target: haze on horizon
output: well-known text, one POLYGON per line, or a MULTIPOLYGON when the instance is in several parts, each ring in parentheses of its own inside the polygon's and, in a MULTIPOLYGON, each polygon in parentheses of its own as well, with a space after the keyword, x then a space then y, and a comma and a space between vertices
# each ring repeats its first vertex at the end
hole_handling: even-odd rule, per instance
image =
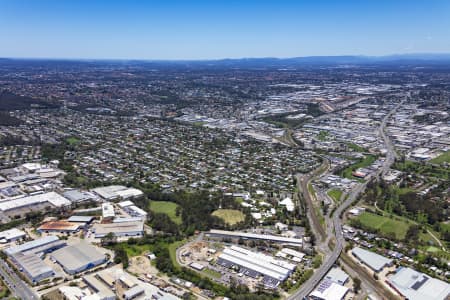
POLYGON ((113 1, 1 0, 0 5, 0 57, 32 58, 117 59, 208 59, 254 57, 287 57, 333 55, 381 55, 411 53, 450 53, 450 1, 440 0, 419 1, 386 0, 374 1, 278 1, 256 0, 242 1, 179 1, 175 0, 157 1, 113 1))

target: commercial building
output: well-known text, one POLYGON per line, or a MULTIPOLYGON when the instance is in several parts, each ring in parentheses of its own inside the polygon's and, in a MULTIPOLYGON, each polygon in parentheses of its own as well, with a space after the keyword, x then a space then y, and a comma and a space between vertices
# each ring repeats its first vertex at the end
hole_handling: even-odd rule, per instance
POLYGON ((80 223, 87 224, 91 223, 94 218, 93 216, 81 216, 73 215, 75 216, 71 216, 67 221, 75 223, 80 223))
POLYGON ((146 219, 147 215, 147 212, 140 208, 134 205, 133 205, 125 208, 125 211, 133 217, 139 217, 143 219, 146 219))
POLYGON ((79 231, 82 226, 83 228, 84 224, 83 223, 79 223, 64 221, 51 221, 43 224, 36 230, 39 232, 44 232, 48 233, 52 232, 67 233, 73 233, 79 231))
POLYGON ((38 239, 16 246, 5 249, 5 253, 10 256, 17 253, 21 252, 26 253, 31 253, 35 254, 40 253, 48 253, 59 248, 63 247, 67 243, 61 240, 56 236, 47 236, 42 238, 38 239))
POLYGON ((252 240, 262 240, 271 242, 276 243, 297 246, 302 246, 303 242, 303 239, 292 238, 280 236, 260 234, 248 233, 243 232, 235 231, 215 230, 213 229, 204 235, 213 238, 221 238, 221 239, 225 238, 234 239, 239 240, 237 239, 252 240))
POLYGON ((147 215, 147 212, 140 208, 135 205, 132 201, 128 200, 120 202, 119 201, 118 205, 131 216, 134 217, 138 217, 144 219, 146 219, 147 215))
POLYGON ((343 300, 348 291, 348 287, 342 286, 336 283, 326 279, 321 282, 318 286, 309 296, 310 299, 319 300, 343 300))
POLYGON ((20 271, 26 276, 29 281, 33 283, 37 283, 47 278, 54 276, 55 274, 54 270, 43 262, 37 255, 33 254, 26 254, 19 252, 12 255, 11 259, 17 266, 20 271))
POLYGON ((12 242, 25 237, 26 235, 27 234, 23 231, 16 228, 14 228, 0 232, 0 243, 12 242))
POLYGON ((71 202, 67 199, 60 195, 55 192, 50 192, 46 193, 40 194, 8 200, 0 202, 0 211, 11 215, 16 213, 21 214, 31 211, 43 209, 48 206, 52 208, 57 208, 61 207, 70 206, 71 202), (21 209, 26 210, 22 213, 16 212, 21 209))
POLYGON ((94 246, 92 246, 85 242, 80 243, 75 245, 65 247, 56 251, 51 255, 53 259, 57 261, 63 268, 68 274, 76 274, 101 264, 106 261, 106 256, 98 251, 94 246))
POLYGON ((352 251, 353 256, 357 258, 359 261, 363 263, 375 272, 379 272, 384 269, 384 268, 392 265, 392 260, 380 255, 370 251, 357 247, 355 247, 352 251))
POLYGON ((340 285, 345 285, 349 278, 349 275, 343 271, 338 267, 333 267, 335 268, 330 269, 330 271, 326 274, 324 278, 340 285))
POLYGON ((264 284, 269 287, 276 287, 281 282, 287 279, 295 269, 296 265, 279 260, 278 260, 270 256, 259 253, 256 253, 240 247, 232 246, 233 247, 225 248, 219 258, 217 263, 225 267, 230 267, 237 266, 240 268, 240 272, 248 276, 256 278, 262 275, 264 284))
POLYGON ((137 189, 133 188, 129 188, 124 186, 118 185, 110 185, 112 186, 108 186, 91 189, 93 190, 91 191, 98 195, 102 198, 106 200, 126 199, 130 199, 139 197, 143 195, 143 192, 137 189))
POLYGON ((189 266, 196 270, 201 271, 205 268, 205 266, 196 262, 192 262, 189 266))
POLYGON ((123 297, 126 300, 130 300, 134 299, 139 296, 144 294, 145 292, 144 288, 138 285, 135 286, 124 292, 123 297))
POLYGON ((118 203, 119 207, 121 207, 123 209, 129 206, 131 206, 135 204, 132 201, 128 200, 124 201, 122 201, 118 203))
POLYGON ((83 279, 87 286, 94 291, 95 295, 97 296, 96 299, 101 300, 115 300, 116 296, 114 292, 107 286, 100 281, 100 280, 96 278, 94 274, 90 274, 90 275, 83 276, 83 279))
POLYGON ((284 248, 279 251, 278 251, 276 255, 277 257, 281 257, 287 259, 289 259, 297 263, 301 262, 305 254, 301 252, 288 248, 284 248))
POLYGON ((101 238, 105 236, 109 233, 113 233, 116 237, 131 237, 142 236, 144 229, 143 230, 144 222, 141 220, 137 221, 127 222, 112 223, 102 224, 95 224, 92 230, 96 238, 101 238))
POLYGON ((95 196, 91 193, 74 189, 75 190, 70 190, 63 193, 63 196, 73 202, 76 203, 93 200, 95 199, 95 196))
POLYGON ((388 284, 402 296, 410 300, 420 300, 424 299, 431 300, 442 300, 449 299, 450 295, 450 285, 443 281, 434 278, 407 267, 400 267, 395 274, 388 278, 388 284))
POLYGON ((111 219, 115 217, 115 215, 114 206, 110 203, 102 203, 102 215, 103 219, 111 219))

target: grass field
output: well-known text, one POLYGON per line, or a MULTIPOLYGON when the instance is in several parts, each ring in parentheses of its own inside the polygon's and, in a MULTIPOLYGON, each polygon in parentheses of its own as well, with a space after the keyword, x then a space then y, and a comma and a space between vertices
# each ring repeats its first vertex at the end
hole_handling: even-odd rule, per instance
POLYGON ((152 252, 154 248, 155 245, 153 244, 139 245, 130 245, 126 243, 123 243, 124 250, 126 251, 128 256, 131 257, 137 256, 142 254, 145 252, 152 252))
POLYGON ((431 246, 427 248, 427 252, 439 252, 440 250, 440 249, 433 246, 431 246))
POLYGON ((181 246, 186 243, 186 240, 181 240, 183 241, 177 241, 168 245, 168 248, 171 260, 175 267, 180 268, 181 268, 176 259, 176 252, 177 248, 181 246))
MULTIPOLYGON (((153 252, 156 246, 156 244, 134 245, 130 245, 125 242, 121 244, 128 255, 130 257, 141 255, 146 252, 153 252)), ((176 267, 180 267, 176 260, 176 250, 179 246, 183 245, 186 241, 187 240, 183 240, 181 241, 177 241, 173 243, 169 244, 168 244, 164 242, 158 244, 168 248, 172 262, 176 267)))
POLYGON ((359 168, 363 168, 371 165, 376 159, 376 157, 372 155, 366 155, 365 158, 358 162, 349 166, 341 171, 341 176, 346 178, 359 180, 360 181, 364 181, 352 175, 353 171, 359 168))
POLYGON ((222 274, 214 270, 207 268, 206 268, 202 270, 202 273, 204 273, 212 277, 217 279, 221 278, 222 274))
POLYGON ((393 219, 385 216, 381 216, 367 212, 363 212, 358 218, 362 225, 369 228, 377 229, 383 234, 387 234, 391 233, 395 234, 397 239, 404 239, 407 231, 410 225, 406 222, 393 219))
POLYGON ((241 222, 245 220, 245 216, 241 211, 230 209, 218 209, 211 214, 214 216, 216 216, 224 220, 226 224, 233 225, 240 222, 241 222))
POLYGON ((75 137, 68 137, 66 140, 66 142, 70 145, 74 145, 79 143, 80 141, 81 140, 75 137))
POLYGON ((164 201, 150 201, 150 210, 156 213, 163 213, 168 215, 172 221, 179 225, 182 221, 181 216, 176 216, 176 209, 178 205, 176 203, 164 201))
POLYGON ((343 193, 340 189, 332 189, 327 192, 328 196, 329 196, 336 202, 338 202, 340 199, 343 193))
POLYGON ((432 163, 439 164, 441 164, 445 162, 450 163, 450 151, 447 151, 445 152, 439 156, 429 161, 432 163))
POLYGON ((364 148, 353 143, 347 143, 347 145, 349 149, 353 149, 356 152, 365 152, 366 150, 364 148))

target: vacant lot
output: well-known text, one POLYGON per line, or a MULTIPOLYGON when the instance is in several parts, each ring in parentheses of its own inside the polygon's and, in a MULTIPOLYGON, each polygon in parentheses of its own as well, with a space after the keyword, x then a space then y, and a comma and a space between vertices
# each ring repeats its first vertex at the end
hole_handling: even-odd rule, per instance
POLYGON ((80 141, 80 139, 76 137, 68 137, 66 140, 66 142, 70 145, 75 145, 79 143, 80 141))
POLYGON ((440 164, 445 163, 443 162, 450 163, 450 151, 447 151, 445 152, 439 156, 435 158, 430 161, 431 163, 440 164))
POLYGON ((214 216, 216 216, 224 220, 226 224, 233 225, 240 222, 245 220, 245 216, 241 211, 230 209, 218 209, 211 214, 214 216))
POLYGON ((342 191, 339 189, 332 189, 327 192, 327 194, 336 202, 338 202, 340 199, 342 195, 342 191))
POLYGON ((404 239, 404 238, 409 227, 409 224, 403 221, 392 219, 388 217, 384 216, 380 216, 369 212, 363 212, 358 218, 358 219, 364 227, 375 229, 379 230, 381 234, 387 235, 394 233, 397 239, 404 239))
POLYGON ((178 206, 176 203, 164 201, 151 201, 150 204, 150 210, 156 213, 163 213, 168 215, 172 221, 179 225, 182 222, 181 217, 176 215, 176 210, 178 206))

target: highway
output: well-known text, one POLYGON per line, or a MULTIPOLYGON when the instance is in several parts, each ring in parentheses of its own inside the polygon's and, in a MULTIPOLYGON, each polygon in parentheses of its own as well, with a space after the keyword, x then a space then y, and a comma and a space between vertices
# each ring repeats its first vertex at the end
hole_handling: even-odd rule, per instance
MULTIPOLYGON (((301 176, 297 176, 297 181, 308 206, 308 217, 311 221, 311 227, 315 227, 315 232, 320 234, 321 240, 317 239, 317 247, 322 250, 325 254, 324 262, 308 281, 303 284, 299 289, 286 299, 303 299, 311 293, 315 287, 335 263, 341 254, 345 242, 342 230, 342 224, 341 215, 353 202, 357 200, 360 194, 364 192, 368 182, 373 178, 377 178, 380 174, 384 174, 394 162, 397 155, 391 142, 384 132, 388 120, 395 112, 406 100, 406 97, 388 113, 382 120, 379 129, 379 135, 383 140, 387 151, 385 160, 382 167, 366 181, 355 186, 349 194, 347 198, 336 210, 331 218, 332 228, 327 230, 328 239, 324 242, 323 233, 323 228, 313 215, 314 209, 309 196, 305 195, 310 193, 307 188, 307 184, 314 174, 307 178, 301 176), (328 247, 327 242, 334 229, 334 236, 336 241, 334 249, 330 252, 324 248, 328 247)), ((384 295, 384 290, 379 292, 384 295)))
POLYGON ((0 260, 0 274, 2 278, 5 283, 9 288, 14 296, 20 299, 28 300, 29 299, 39 299, 39 296, 29 287, 27 283, 22 280, 9 266, 4 260, 0 260))

